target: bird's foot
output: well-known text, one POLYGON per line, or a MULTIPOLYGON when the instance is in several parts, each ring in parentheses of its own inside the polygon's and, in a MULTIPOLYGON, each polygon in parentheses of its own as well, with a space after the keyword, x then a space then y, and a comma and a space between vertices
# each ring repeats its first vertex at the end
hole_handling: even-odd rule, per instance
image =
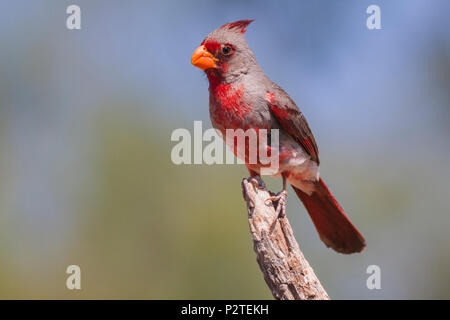
POLYGON ((265 200, 266 206, 270 200, 275 207, 276 209, 277 220, 279 218, 283 218, 286 214, 287 193, 287 192, 288 191, 284 190, 280 192, 269 198, 265 200))
POLYGON ((248 180, 249 182, 254 185, 255 188, 260 189, 266 188, 266 187, 263 180, 262 181, 261 176, 257 175, 253 175, 248 178, 248 180))

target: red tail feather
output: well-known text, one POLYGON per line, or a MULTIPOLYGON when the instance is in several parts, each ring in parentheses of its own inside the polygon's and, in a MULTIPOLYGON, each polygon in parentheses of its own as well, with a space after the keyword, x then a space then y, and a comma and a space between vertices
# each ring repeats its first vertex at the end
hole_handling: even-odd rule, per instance
POLYGON ((338 252, 348 254, 362 251, 365 246, 365 241, 363 237, 356 228, 350 221, 344 212, 328 189, 321 178, 315 185, 315 190, 311 196, 294 187, 293 188, 306 208, 318 232, 321 239, 327 246, 332 248, 338 252))

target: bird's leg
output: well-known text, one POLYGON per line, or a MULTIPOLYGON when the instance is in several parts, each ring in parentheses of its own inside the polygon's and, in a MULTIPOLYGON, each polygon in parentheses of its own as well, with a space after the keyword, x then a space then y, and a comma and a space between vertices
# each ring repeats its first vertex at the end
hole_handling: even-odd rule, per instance
POLYGON ((252 177, 256 177, 260 175, 256 172, 248 168, 247 168, 249 172, 251 178, 252 177))
POLYGON ((254 178, 249 180, 253 181, 251 182, 256 184, 254 185, 259 187, 260 188, 261 188, 265 187, 263 182, 259 174, 256 172, 248 168, 247 168, 249 172, 250 176, 250 178, 254 178))
POLYGON ((286 186, 287 185, 286 180, 286 176, 282 173, 283 184, 283 188, 282 191, 267 199, 266 200, 266 205, 268 201, 277 202, 276 210, 277 218, 281 218, 285 216, 286 212, 287 193, 286 186))

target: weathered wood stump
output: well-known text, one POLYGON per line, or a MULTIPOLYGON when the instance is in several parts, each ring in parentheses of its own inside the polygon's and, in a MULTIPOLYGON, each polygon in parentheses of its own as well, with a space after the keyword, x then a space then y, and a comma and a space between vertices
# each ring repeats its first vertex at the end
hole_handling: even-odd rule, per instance
POLYGON ((260 177, 251 177, 242 181, 243 196, 247 204, 250 230, 254 244, 254 249, 257 256, 257 261, 262 272, 265 280, 275 299, 292 300, 326 300, 330 299, 311 267, 300 250, 287 217, 278 217, 272 204, 266 204, 266 200, 271 196, 260 177))

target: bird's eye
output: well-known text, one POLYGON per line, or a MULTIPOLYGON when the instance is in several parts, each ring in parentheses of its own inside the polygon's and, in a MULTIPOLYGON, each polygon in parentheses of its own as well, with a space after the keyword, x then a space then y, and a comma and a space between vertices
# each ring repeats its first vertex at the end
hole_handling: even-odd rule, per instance
POLYGON ((232 49, 231 46, 227 45, 226 45, 222 47, 222 52, 224 55, 228 55, 232 53, 232 49))

